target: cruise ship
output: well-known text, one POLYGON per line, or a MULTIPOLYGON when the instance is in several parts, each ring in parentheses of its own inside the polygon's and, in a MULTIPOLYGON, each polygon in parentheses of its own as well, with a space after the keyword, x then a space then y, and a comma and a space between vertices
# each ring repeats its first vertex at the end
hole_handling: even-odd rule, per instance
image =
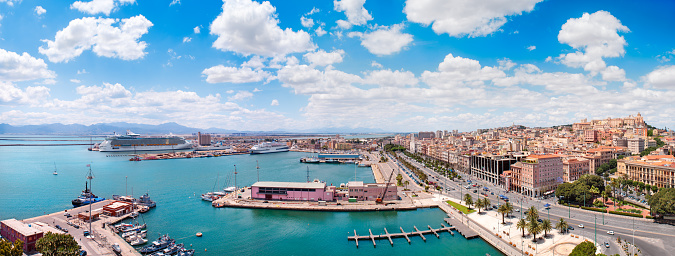
POLYGON ((192 147, 192 144, 188 143, 184 138, 175 136, 151 137, 143 137, 128 130, 126 135, 116 135, 106 138, 99 146, 99 152, 111 152, 134 151, 145 151, 168 150, 188 149, 192 147))
POLYGON ((253 154, 276 153, 279 152, 285 152, 289 151, 289 148, 286 143, 278 142, 264 142, 262 143, 254 146, 250 149, 250 153, 253 154))

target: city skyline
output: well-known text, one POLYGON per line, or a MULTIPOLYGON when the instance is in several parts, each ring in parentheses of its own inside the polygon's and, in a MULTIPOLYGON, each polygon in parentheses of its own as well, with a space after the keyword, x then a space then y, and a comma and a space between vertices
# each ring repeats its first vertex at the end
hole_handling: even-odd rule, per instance
POLYGON ((626 1, 513 1, 506 6, 488 1, 483 6, 459 1, 301 1, 162 1, 108 0, 53 2, 0 0, 0 123, 15 125, 61 123, 86 125, 117 122, 152 124, 175 122, 186 127, 260 131, 335 128, 381 129, 394 132, 457 129, 462 131, 508 126, 513 123, 532 127, 571 124, 580 120, 624 117, 641 113, 647 123, 660 128, 673 126, 671 97, 675 96, 674 36, 669 30, 675 23, 672 14, 675 4, 663 1, 641 3, 626 1))

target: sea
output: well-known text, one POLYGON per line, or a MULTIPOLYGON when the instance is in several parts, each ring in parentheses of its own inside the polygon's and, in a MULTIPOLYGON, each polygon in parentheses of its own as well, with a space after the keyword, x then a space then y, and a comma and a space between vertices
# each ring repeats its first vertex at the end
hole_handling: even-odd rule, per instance
MULTIPOLYGON (((137 162, 129 161, 128 153, 112 153, 88 151, 88 145, 64 145, 89 143, 91 137, 41 136, 0 136, 0 216, 2 220, 11 218, 24 219, 72 208, 71 200, 77 197, 84 188, 89 164, 94 175, 92 191, 100 197, 111 198, 113 194, 139 196, 146 192, 158 205, 137 220, 148 224, 148 239, 154 240, 161 234, 167 234, 189 248, 196 249, 196 255, 454 255, 504 255, 481 238, 467 240, 458 234, 440 233, 440 238, 428 235, 426 243, 419 237, 411 237, 411 244, 402 238, 394 239, 393 247, 385 240, 379 240, 375 248, 370 241, 360 241, 359 247, 346 238, 354 233, 367 234, 370 228, 374 234, 384 233, 384 227, 391 233, 399 231, 399 227, 411 232, 414 226, 424 230, 429 225, 435 228, 442 226, 445 213, 438 209, 421 209, 413 211, 353 212, 319 212, 252 209, 216 208, 200 198, 200 194, 234 185, 236 176, 237 186, 249 186, 258 180, 303 182, 316 179, 335 185, 354 180, 374 182, 372 170, 349 164, 306 164, 298 162, 306 153, 292 152, 256 155, 239 155, 193 159, 151 160, 137 162), (61 144, 54 146, 1 146, 9 144, 61 144), (196 232, 202 232, 204 237, 195 237, 196 232), (52 175, 55 168, 59 175, 52 175)), ((94 138, 99 143, 103 138, 94 138)))

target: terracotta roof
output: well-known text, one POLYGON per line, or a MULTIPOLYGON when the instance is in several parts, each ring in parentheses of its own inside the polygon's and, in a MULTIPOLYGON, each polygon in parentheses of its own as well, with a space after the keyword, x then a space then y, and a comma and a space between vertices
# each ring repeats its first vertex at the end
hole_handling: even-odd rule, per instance
POLYGON ((546 155, 529 155, 528 158, 535 158, 539 159, 552 158, 560 158, 560 156, 556 155, 548 154, 544 154, 546 155))

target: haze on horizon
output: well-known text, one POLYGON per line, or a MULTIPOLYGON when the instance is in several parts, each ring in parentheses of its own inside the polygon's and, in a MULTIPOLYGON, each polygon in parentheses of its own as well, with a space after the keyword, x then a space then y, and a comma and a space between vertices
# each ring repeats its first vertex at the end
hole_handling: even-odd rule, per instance
POLYGON ((597 119, 642 114, 646 122, 657 127, 673 127, 675 88, 675 18, 675 2, 515 0, 504 6, 501 1, 432 0, 380 1, 351 0, 319 1, 177 1, 93 0, 67 1, 0 0, 0 123, 19 125, 60 123, 85 125, 120 122, 154 124, 174 122, 187 127, 258 131, 323 129, 344 127, 404 131, 457 129, 463 131, 520 124, 533 127, 570 124, 584 118, 597 119))

